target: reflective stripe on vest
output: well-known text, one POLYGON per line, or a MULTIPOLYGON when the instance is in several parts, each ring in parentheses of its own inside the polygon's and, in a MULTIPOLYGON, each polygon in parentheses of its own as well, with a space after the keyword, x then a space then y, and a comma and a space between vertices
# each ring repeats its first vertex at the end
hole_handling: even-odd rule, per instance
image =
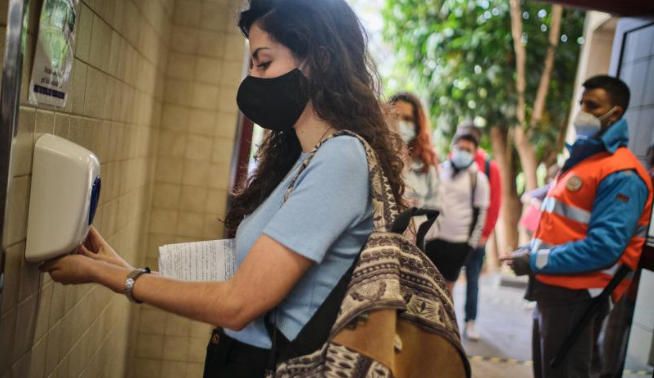
POLYGON ((544 199, 544 200, 540 209, 544 212, 554 213, 574 221, 584 224, 588 224, 590 220, 591 216, 590 212, 575 206, 569 204, 565 204, 552 197, 548 197, 544 199))

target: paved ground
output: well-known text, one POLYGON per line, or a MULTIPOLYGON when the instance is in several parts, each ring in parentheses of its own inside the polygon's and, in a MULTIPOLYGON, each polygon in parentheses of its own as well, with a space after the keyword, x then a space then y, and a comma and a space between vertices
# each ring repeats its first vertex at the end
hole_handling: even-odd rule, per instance
MULTIPOLYGON (((525 289, 499 286, 499 274, 487 274, 482 276, 481 282, 479 312, 477 323, 481 339, 477 342, 469 342, 464 339, 464 346, 471 360, 473 377, 495 378, 514 377, 532 377, 531 348, 531 321, 532 305, 522 299, 525 289)), ((455 305, 461 328, 465 292, 465 281, 459 281, 454 290, 455 305)), ((645 367, 635 365, 627 361, 627 369, 623 377, 629 377, 652 376, 652 370, 645 367)))

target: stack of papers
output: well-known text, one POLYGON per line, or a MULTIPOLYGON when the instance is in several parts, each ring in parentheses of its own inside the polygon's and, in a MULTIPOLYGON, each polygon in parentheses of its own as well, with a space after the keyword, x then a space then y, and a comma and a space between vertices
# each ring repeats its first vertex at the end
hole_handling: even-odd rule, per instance
POLYGON ((218 240, 170 244, 159 247, 159 273, 164 276, 181 280, 192 281, 225 281, 232 277, 236 268, 236 261, 234 249, 234 239, 223 239, 218 240))

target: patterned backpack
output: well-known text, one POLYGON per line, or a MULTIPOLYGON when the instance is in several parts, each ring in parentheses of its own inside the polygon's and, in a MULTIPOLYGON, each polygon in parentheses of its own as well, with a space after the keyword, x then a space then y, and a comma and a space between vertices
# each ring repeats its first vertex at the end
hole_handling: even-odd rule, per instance
POLYGON ((350 131, 345 130, 336 133, 319 143, 301 165, 298 175, 291 181, 286 197, 290 194, 299 174, 305 169, 322 143, 331 138, 342 135, 354 136, 363 144, 368 160, 374 227, 358 258, 313 317, 292 342, 285 339, 275 326, 273 310, 266 319, 273 345, 267 377, 341 377, 345 378, 382 377, 470 377, 470 366, 461 344, 452 301, 442 277, 431 261, 417 246, 401 234, 407 225, 397 226, 398 218, 408 218, 405 214, 400 215, 388 182, 377 162, 376 154, 364 139, 350 131))

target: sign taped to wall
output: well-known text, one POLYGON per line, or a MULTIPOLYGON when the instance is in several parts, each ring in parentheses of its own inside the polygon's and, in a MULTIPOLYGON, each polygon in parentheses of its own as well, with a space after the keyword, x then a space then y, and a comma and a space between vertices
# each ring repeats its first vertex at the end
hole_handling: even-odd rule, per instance
POLYGON ((74 57, 74 47, 76 24, 78 14, 77 10, 78 0, 44 0, 39 21, 39 29, 29 90, 29 102, 35 105, 47 105, 61 108, 65 107, 69 89, 69 85, 74 57))

